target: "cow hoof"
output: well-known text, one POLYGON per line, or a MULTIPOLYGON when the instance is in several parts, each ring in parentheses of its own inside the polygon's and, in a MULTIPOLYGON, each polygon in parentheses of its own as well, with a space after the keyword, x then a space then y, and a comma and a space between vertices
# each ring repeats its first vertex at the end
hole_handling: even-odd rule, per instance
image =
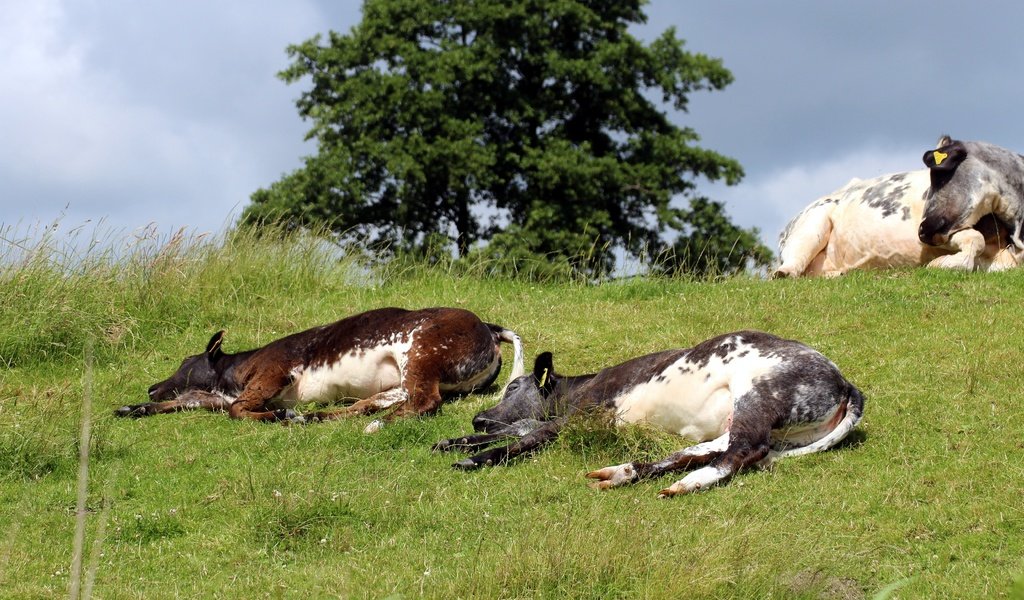
POLYGON ((145 416, 147 413, 146 409, 147 405, 145 404, 139 404, 137 405, 126 405, 119 408, 114 411, 114 416, 119 417, 124 417, 139 418, 145 416))
POLYGON ((381 429, 384 425, 383 421, 377 419, 368 424, 364 429, 364 434, 370 434, 375 433, 381 429))
POLYGON ((478 468, 481 466, 471 458, 467 458, 457 462, 452 465, 454 469, 455 468, 465 470, 473 470, 478 468))
POLYGON ((698 482, 694 483, 684 483, 684 480, 681 480, 660 491, 658 495, 659 498, 669 498, 678 495, 682 495, 702 490, 702 484, 698 482))
POLYGON ((970 271, 974 269, 974 258, 963 252, 954 254, 941 256, 934 259, 926 265, 930 268, 934 268, 954 270, 963 270, 970 271))
POLYGON ((301 415, 290 409, 281 409, 276 411, 275 410, 275 415, 280 422, 284 425, 304 425, 313 421, 307 415, 301 415))
POLYGON ((431 450, 435 452, 443 452, 452 450, 453 445, 454 445, 452 440, 445 439, 438 442, 432 446, 431 450))
POLYGON ((608 489, 630 483, 634 481, 639 477, 636 469, 632 463, 627 463, 608 467, 586 473, 586 477, 601 480, 590 484, 592 488, 603 490, 608 489))
POLYGON ((657 498, 671 498, 674 496, 678 496, 681 494, 686 494, 686 490, 677 488, 675 484, 673 484, 660 491, 657 492, 657 498))

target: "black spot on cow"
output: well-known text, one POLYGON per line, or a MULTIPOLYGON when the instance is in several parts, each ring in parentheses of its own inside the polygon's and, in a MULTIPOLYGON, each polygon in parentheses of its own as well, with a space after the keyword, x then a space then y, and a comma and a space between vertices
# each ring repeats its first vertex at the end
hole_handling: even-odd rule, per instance
POLYGON ((700 369, 706 368, 712 357, 717 357, 723 360, 723 363, 727 363, 732 358, 726 359, 737 349, 736 337, 730 335, 716 337, 697 345, 690 349, 687 353, 688 360, 700 369))
POLYGON ((868 187, 861 197, 861 202, 881 212, 883 218, 897 214, 902 208, 903 204, 900 200, 910 187, 910 183, 903 183, 899 185, 892 185, 901 181, 895 175, 878 184, 868 187))

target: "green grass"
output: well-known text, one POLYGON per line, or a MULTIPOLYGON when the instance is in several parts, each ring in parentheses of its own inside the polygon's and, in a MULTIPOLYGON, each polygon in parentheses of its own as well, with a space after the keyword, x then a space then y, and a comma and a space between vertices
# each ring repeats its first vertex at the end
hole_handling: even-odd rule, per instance
POLYGON ((743 277, 717 282, 636 279, 600 285, 495 280, 424 267, 365 269, 312 240, 291 237, 274 243, 236 234, 227 240, 143 240, 125 252, 68 257, 45 239, 28 255, 7 255, 0 276, 0 555, 0 597, 67 596, 72 560, 82 401, 93 402, 85 568, 97 597, 646 598, 855 598, 889 594, 891 598, 1024 597, 1024 407, 1020 398, 1024 271, 993 275, 916 271, 860 273, 834 280, 765 281, 743 277), (586 487, 585 471, 631 459, 661 457, 681 442, 640 428, 610 429, 593 420, 575 423, 552 448, 512 465, 470 473, 451 470, 454 456, 430 452, 432 442, 468 431, 471 415, 494 402, 496 391, 449 402, 438 417, 398 422, 373 435, 361 434, 366 418, 295 428, 232 421, 216 413, 173 414, 135 421, 114 419, 110 410, 143 399, 147 386, 171 373, 183 356, 200 351, 213 331, 227 328, 226 350, 235 351, 362 310, 386 306, 462 306, 521 333, 530 356, 551 349, 562 373, 588 372, 646 352, 685 346, 729 330, 755 328, 806 341, 831 357, 868 396, 864 422, 847 443, 833 451, 780 462, 772 470, 741 473, 725 487, 665 501, 655 496, 673 477, 600 493, 586 487), (85 348, 93 345, 92 397, 84 398, 85 348))

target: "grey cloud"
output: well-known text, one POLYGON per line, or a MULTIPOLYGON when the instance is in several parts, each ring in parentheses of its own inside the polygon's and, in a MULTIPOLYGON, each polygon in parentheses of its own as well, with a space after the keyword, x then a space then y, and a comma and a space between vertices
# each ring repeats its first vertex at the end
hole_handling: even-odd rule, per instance
MULTIPOLYGON (((287 86, 274 75, 287 64, 285 47, 331 29, 345 32, 359 20, 358 3, 314 0, 303 2, 159 2, 39 0, 22 4, 0 26, 0 130, 0 223, 52 219, 69 204, 66 219, 105 219, 116 227, 135 228, 153 220, 171 227, 189 223, 201 230, 217 230, 254 192, 295 168, 313 148, 302 140, 308 126, 298 118, 294 105, 302 86, 287 86)), ((1024 123, 1016 116, 1024 84, 1017 75, 1024 58, 1024 47, 1016 43, 1024 5, 1008 2, 971 5, 913 1, 809 2, 679 2, 656 0, 646 7, 650 22, 636 31, 648 40, 673 24, 689 49, 721 58, 737 80, 723 92, 693 94, 688 114, 673 114, 674 120, 699 132, 703 145, 740 160, 748 175, 737 187, 703 186, 699 193, 726 201, 731 214, 743 225, 760 225, 769 244, 792 212, 853 177, 881 175, 841 170, 904 170, 943 132, 1024 150, 1024 123), (869 161, 857 157, 874 150, 885 160, 869 161), (904 162, 904 149, 918 149, 904 162)))

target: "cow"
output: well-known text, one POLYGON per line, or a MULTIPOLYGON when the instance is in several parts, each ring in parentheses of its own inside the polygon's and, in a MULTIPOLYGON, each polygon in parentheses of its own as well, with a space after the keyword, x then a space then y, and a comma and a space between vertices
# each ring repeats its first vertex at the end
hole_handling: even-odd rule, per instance
POLYGON ((992 215, 979 214, 970 223, 926 245, 919 236, 919 225, 924 217, 926 201, 932 182, 928 169, 885 175, 869 180, 854 179, 844 187, 813 202, 786 226, 780 237, 780 264, 772 274, 773 278, 808 276, 838 276, 851 270, 919 266, 953 269, 999 271, 1018 266, 1017 254, 1006 249, 1009 240, 1007 222, 992 215))
POLYGON ((1022 238, 1024 227, 1024 156, 990 143, 954 140, 947 135, 940 138, 936 149, 925 152, 922 158, 927 168, 930 182, 918 231, 919 240, 930 247, 944 245, 964 232, 978 227, 978 223, 993 217, 1006 226, 1008 245, 1006 251, 1018 259, 1024 249, 1022 238))
POLYGON ((518 334, 501 326, 481 321, 474 313, 463 309, 442 307, 417 310, 386 308, 372 310, 281 338, 257 349, 231 354, 223 351, 224 330, 213 335, 203 353, 185 358, 174 375, 148 388, 149 402, 117 408, 116 416, 138 417, 191 409, 224 410, 233 418, 304 423, 378 412, 396 406, 384 419, 371 422, 365 430, 372 433, 387 421, 399 416, 432 414, 440 408, 443 395, 468 393, 486 388, 494 382, 502 365, 500 342, 512 343, 514 355, 511 379, 525 373, 522 343, 518 334), (336 402, 343 400, 356 400, 345 409, 298 414, 292 409, 299 404, 336 402))
POLYGON ((437 442, 434 450, 478 452, 452 465, 463 470, 500 464, 553 441, 572 415, 594 409, 611 414, 618 423, 645 423, 699 443, 653 463, 631 462, 592 471, 587 476, 598 480, 594 486, 605 489, 686 469, 699 468, 659 493, 665 497, 697 491, 726 480, 745 466, 770 464, 781 457, 802 455, 828 449, 846 437, 863 417, 864 396, 828 358, 802 343, 750 330, 720 335, 690 348, 662 351, 627 361, 592 374, 569 376, 556 373, 550 351, 537 356, 532 373, 510 381, 499 404, 476 415, 472 421, 475 430, 485 432, 437 442), (481 450, 512 439, 511 443, 481 450))

